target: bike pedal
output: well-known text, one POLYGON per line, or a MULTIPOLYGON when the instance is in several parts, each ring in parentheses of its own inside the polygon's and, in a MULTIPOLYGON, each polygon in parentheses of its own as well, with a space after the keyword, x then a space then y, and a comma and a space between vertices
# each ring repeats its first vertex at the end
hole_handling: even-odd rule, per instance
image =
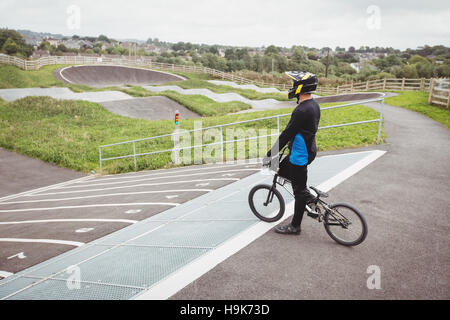
POLYGON ((316 219, 319 218, 319 214, 313 213, 309 213, 308 211, 307 215, 312 218, 316 219))

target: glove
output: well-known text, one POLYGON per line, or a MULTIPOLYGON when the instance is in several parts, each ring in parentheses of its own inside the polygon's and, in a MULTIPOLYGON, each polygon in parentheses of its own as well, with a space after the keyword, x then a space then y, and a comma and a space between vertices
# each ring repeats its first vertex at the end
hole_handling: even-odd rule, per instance
POLYGON ((262 163, 262 165, 265 166, 270 166, 271 164, 271 162, 272 158, 267 156, 267 155, 263 158, 262 163))

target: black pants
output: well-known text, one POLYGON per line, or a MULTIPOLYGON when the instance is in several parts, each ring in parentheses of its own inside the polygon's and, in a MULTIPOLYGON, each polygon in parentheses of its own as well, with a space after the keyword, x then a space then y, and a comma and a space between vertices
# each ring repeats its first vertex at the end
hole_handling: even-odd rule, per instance
POLYGON ((306 202, 307 198, 310 193, 307 187, 307 166, 298 166, 293 164, 289 162, 289 158, 287 156, 280 164, 280 170, 279 172, 280 176, 287 178, 291 181, 295 199, 295 205, 294 214, 291 223, 292 226, 296 227, 300 227, 306 206, 306 202))

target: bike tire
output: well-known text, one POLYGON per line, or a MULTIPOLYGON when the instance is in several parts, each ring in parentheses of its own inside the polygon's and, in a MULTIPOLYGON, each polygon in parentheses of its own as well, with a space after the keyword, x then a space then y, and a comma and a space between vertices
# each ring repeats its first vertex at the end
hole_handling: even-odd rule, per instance
POLYGON ((274 222, 280 220, 283 215, 285 211, 285 203, 283 198, 280 192, 275 188, 270 185, 265 184, 261 184, 252 188, 250 192, 249 191, 248 201, 253 214, 261 220, 267 222, 274 222), (254 200, 254 196, 257 191, 266 188, 267 192, 272 191, 274 195, 279 201, 280 207, 277 213, 273 217, 268 217, 262 214, 256 209, 254 200))
MULTIPOLYGON (((363 242, 366 238, 368 233, 368 228, 367 223, 363 215, 354 207, 348 204, 344 203, 338 203, 330 205, 330 209, 344 208, 355 214, 355 215, 359 220, 361 224, 361 234, 355 240, 351 241, 346 241, 340 238, 334 233, 332 228, 330 228, 332 219, 335 220, 330 215, 329 211, 326 212, 324 218, 324 226, 326 231, 331 238, 338 243, 345 246, 354 246, 358 245, 363 242)), ((338 231, 339 229, 333 229, 338 231)), ((332 222, 335 224, 337 222, 332 222)), ((343 227, 340 228, 344 229, 343 227)))

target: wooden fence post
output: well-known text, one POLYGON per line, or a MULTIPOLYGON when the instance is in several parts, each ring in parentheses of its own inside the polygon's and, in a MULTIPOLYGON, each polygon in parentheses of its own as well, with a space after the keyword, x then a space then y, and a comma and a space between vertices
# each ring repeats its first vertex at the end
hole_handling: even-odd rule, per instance
POLYGON ((421 78, 420 87, 420 91, 424 91, 424 85, 425 79, 423 78, 421 78))
POLYGON ((367 80, 366 83, 366 91, 370 90, 369 89, 369 80, 367 80))
POLYGON ((383 90, 387 90, 386 89, 387 78, 384 78, 383 86, 383 90))
POLYGON ((429 95, 428 104, 431 104, 432 102, 433 95, 434 85, 434 78, 431 78, 430 81, 429 95))
POLYGON ((405 83, 405 77, 404 79, 403 77, 402 82, 401 90, 404 91, 405 83))
POLYGON ((353 81, 352 79, 351 84, 350 92, 353 92, 353 81))

